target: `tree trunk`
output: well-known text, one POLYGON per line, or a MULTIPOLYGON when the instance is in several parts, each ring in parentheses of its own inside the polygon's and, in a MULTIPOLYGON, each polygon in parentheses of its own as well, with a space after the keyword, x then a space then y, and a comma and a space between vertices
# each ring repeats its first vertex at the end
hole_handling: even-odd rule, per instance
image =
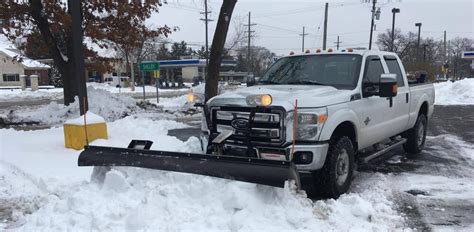
POLYGON ((221 7, 217 24, 212 43, 209 62, 208 73, 206 78, 205 95, 205 99, 206 101, 218 94, 218 87, 219 75, 223 52, 228 30, 232 14, 237 0, 224 0, 221 7))
MULTIPOLYGON (((74 64, 70 55, 73 52, 69 52, 69 56, 63 55, 59 49, 58 42, 56 38, 53 35, 50 29, 50 25, 47 18, 46 19, 42 13, 43 9, 43 5, 41 0, 30 0, 31 14, 36 23, 41 34, 49 50, 55 64, 61 76, 63 84, 64 104, 68 105, 74 101, 74 97, 78 95, 78 89, 75 84, 74 75, 74 64), (67 56, 64 59, 63 56, 67 56)), ((68 50, 73 49, 71 44, 68 46, 68 50)), ((67 41, 71 42, 71 40, 67 41)))

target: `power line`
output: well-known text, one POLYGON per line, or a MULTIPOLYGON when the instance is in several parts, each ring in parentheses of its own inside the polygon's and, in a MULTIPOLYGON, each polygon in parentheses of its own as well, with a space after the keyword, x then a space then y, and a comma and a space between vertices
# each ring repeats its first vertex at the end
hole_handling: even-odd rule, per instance
POLYGON ((269 28, 271 28, 284 31, 296 33, 299 33, 299 31, 288 29, 280 27, 268 25, 260 23, 257 25, 269 28))

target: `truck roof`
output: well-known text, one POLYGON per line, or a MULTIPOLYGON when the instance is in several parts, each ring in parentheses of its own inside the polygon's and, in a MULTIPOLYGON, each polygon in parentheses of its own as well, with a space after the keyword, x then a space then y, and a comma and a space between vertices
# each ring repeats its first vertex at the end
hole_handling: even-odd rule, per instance
POLYGON ((326 55, 331 54, 355 54, 363 56, 374 55, 392 55, 397 56, 396 53, 383 51, 375 50, 356 50, 342 49, 339 51, 334 51, 329 49, 324 51, 317 49, 319 50, 308 50, 307 49, 305 53, 294 53, 290 52, 290 55, 287 55, 280 58, 286 57, 301 56, 326 55))

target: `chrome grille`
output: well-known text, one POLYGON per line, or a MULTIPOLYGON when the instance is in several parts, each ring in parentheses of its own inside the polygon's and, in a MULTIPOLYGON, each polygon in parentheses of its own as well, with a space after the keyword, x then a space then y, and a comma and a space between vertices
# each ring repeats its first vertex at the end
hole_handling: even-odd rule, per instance
POLYGON ((233 135, 226 141, 230 143, 240 145, 245 144, 250 138, 250 142, 255 145, 275 145, 282 144, 285 138, 283 120, 285 117, 284 108, 261 108, 239 107, 218 107, 211 109, 213 126, 213 132, 219 133, 225 130, 229 130, 233 131, 233 135), (232 121, 236 119, 249 119, 252 111, 256 111, 250 132, 246 129, 232 127, 232 121))

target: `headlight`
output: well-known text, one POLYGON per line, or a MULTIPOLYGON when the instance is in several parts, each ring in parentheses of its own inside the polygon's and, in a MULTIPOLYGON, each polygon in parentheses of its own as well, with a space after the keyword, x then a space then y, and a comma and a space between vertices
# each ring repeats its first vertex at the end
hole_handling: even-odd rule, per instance
POLYGON ((253 106, 268 106, 272 104, 272 99, 271 95, 267 94, 262 94, 264 95, 251 95, 246 98, 246 101, 248 105, 253 106))
POLYGON ((289 112, 286 122, 287 128, 287 134, 291 141, 293 138, 293 129, 295 125, 297 126, 296 133, 296 140, 303 141, 317 141, 318 137, 327 118, 327 108, 318 108, 316 109, 298 109, 297 114, 297 123, 295 123, 295 115, 294 111, 289 112))
POLYGON ((190 104, 203 103, 204 101, 204 96, 201 94, 196 93, 192 92, 189 92, 187 96, 187 103, 190 104))

